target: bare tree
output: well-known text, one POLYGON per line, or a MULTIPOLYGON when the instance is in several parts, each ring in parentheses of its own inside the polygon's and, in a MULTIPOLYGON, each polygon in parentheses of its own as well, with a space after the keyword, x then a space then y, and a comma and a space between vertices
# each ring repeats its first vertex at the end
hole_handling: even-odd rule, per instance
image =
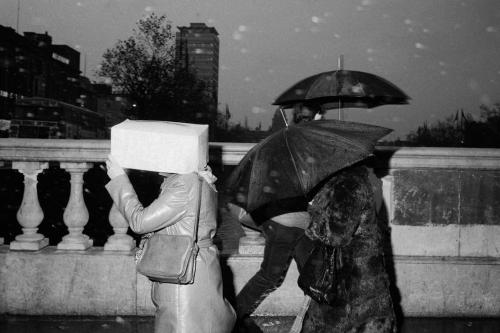
POLYGON ((194 110, 199 112, 203 105, 203 84, 196 81, 195 77, 186 71, 176 72, 175 61, 175 35, 172 31, 172 26, 165 15, 159 16, 153 13, 137 22, 137 26, 130 37, 124 40, 119 40, 114 47, 106 50, 103 56, 103 60, 98 75, 109 78, 114 88, 129 96, 134 103, 134 107, 129 110, 129 115, 141 119, 188 121, 195 119, 194 110))

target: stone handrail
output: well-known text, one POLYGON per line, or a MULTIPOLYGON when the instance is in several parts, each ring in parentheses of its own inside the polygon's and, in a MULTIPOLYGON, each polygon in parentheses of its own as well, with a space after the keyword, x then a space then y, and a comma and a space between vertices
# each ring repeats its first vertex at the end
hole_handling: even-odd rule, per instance
MULTIPOLYGON (((11 249, 24 250, 38 250, 48 245, 48 240, 38 232, 38 227, 44 216, 39 204, 36 190, 38 174, 48 167, 48 162, 59 162, 61 168, 70 173, 71 191, 63 218, 69 232, 58 245, 58 249, 85 250, 92 246, 92 240, 82 232, 89 216, 82 194, 83 174, 95 163, 103 163, 110 151, 110 140, 71 140, 25 139, 8 138, 0 140, 0 161, 10 162, 12 168, 20 171, 24 176, 24 197, 17 214, 17 219, 23 230, 10 245, 11 249)), ((500 149, 441 148, 411 147, 393 147, 379 146, 375 152, 381 157, 379 168, 387 170, 382 178, 384 191, 384 197, 388 210, 389 222, 394 219, 395 204, 394 193, 394 170, 445 169, 500 170, 500 149)), ((255 143, 212 142, 210 146, 210 159, 224 165, 236 165, 255 143)), ((130 251, 135 246, 131 237, 126 234, 127 224, 113 205, 109 213, 109 221, 113 228, 114 232, 105 245, 105 249, 130 251)), ((261 244, 260 240, 248 230, 248 237, 261 244)))
MULTIPOLYGON (((500 149, 433 148, 413 147, 400 148, 381 146, 375 150, 380 157, 378 166, 391 234, 395 281, 401 296, 400 303, 405 316, 498 316, 500 309, 500 197, 500 149)), ((102 163, 109 153, 110 141, 104 140, 0 139, 0 166, 19 170, 24 176, 24 194, 16 216, 23 232, 7 245, 0 246, 0 259, 4 263, 0 269, 0 313, 27 314, 128 315, 151 315, 155 311, 150 299, 149 281, 135 271, 133 252, 135 241, 127 234, 128 224, 113 205, 107 218, 114 231, 102 248, 95 247, 91 239, 82 232, 89 219, 82 192, 83 174, 96 163, 102 163), (37 177, 50 163, 56 162, 70 174, 70 193, 63 217, 68 233, 56 247, 48 246, 48 239, 37 230, 45 215, 37 198, 37 177)), ((238 253, 224 257, 231 274, 228 283, 233 282, 235 294, 259 268, 261 262, 262 238, 250 230, 240 239, 238 253)), ((302 303, 303 294, 296 284, 298 273, 292 266, 282 287, 265 300, 257 312, 263 314, 294 315, 302 303)), ((246 143, 217 142, 210 144, 211 164, 236 165, 254 144, 246 143)))
MULTIPOLYGON (((486 148, 460 148, 398 147, 378 146, 376 150, 380 155, 389 157, 388 168, 455 168, 494 169, 500 170, 500 149, 486 148)), ((39 161, 104 162, 110 150, 110 140, 63 140, 6 138, 0 140, 0 161, 39 161)), ((246 152, 253 147, 256 143, 214 142, 210 142, 210 152, 220 152, 223 165, 237 165, 246 152)))

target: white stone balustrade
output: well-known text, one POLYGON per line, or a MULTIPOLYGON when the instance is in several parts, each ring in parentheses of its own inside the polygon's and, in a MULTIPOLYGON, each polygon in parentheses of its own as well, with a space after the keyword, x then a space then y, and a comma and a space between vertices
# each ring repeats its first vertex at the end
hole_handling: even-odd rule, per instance
MULTIPOLYGON (((384 158, 378 169, 383 185, 384 200, 387 208, 392 245, 392 260, 403 313, 409 316, 497 316, 500 311, 500 185, 500 149, 430 148, 408 148, 378 147, 377 154, 384 158)), ((83 199, 82 185, 83 175, 92 164, 104 162, 109 152, 110 141, 96 140, 0 139, 0 166, 19 170, 25 177, 25 187, 17 218, 23 230, 8 246, 0 246, 0 313, 24 314, 131 315, 151 315, 154 309, 150 299, 149 281, 136 273, 133 255, 134 241, 127 233, 128 224, 113 205, 107 215, 114 232, 103 247, 90 246, 91 242, 82 231, 88 220, 88 212, 83 199), (71 192, 63 218, 70 235, 83 242, 71 242, 70 250, 76 243, 78 251, 68 251, 48 245, 46 237, 37 232, 44 215, 37 196, 37 176, 50 162, 56 162, 71 175, 71 192)), ((240 239, 239 252, 223 253, 222 259, 233 275, 224 284, 233 282, 235 294, 259 268, 262 259, 263 239, 257 231, 244 228, 245 236, 240 239)), ((257 314, 294 315, 301 304, 303 295, 296 285, 298 273, 293 264, 283 286, 267 298, 257 310, 257 314)), ((225 165, 236 165, 254 143, 210 143, 212 157, 225 165)))
POLYGON ((63 220, 68 229, 69 232, 56 247, 60 250, 85 250, 89 248, 93 245, 93 241, 87 235, 83 234, 83 230, 89 219, 89 214, 83 198, 83 174, 90 168, 91 164, 79 162, 61 162, 60 167, 70 173, 70 183, 71 185, 69 201, 64 211, 63 220))
POLYGON ((110 236, 104 246, 104 250, 108 251, 129 251, 133 250, 136 246, 134 239, 129 235, 127 235, 128 223, 124 216, 120 213, 116 205, 113 203, 109 213, 109 221, 113 228, 114 234, 110 236))
POLYGON ((16 169, 24 175, 24 189, 23 198, 19 209, 16 215, 18 221, 22 228, 22 234, 16 236, 15 241, 10 243, 10 249, 15 250, 25 250, 36 251, 48 245, 49 241, 45 236, 37 232, 38 228, 44 217, 44 215, 39 203, 37 191, 37 175, 47 167, 47 163, 43 163, 36 161, 31 162, 15 161, 12 165, 12 169, 16 169))

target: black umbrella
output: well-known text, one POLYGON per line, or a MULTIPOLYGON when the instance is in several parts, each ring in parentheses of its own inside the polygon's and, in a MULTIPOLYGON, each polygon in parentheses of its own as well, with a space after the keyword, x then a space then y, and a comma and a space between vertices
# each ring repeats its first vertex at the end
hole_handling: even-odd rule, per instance
POLYGON ((317 74, 304 79, 295 84, 284 92, 274 101, 273 105, 280 105, 286 107, 299 102, 313 102, 324 105, 327 109, 329 106, 343 108, 351 107, 362 108, 373 108, 381 105, 392 104, 407 104, 410 98, 403 91, 393 84, 385 79, 373 74, 359 71, 343 70, 336 70, 317 74))
POLYGON ((376 141, 392 131, 388 128, 358 123, 333 120, 320 120, 302 123, 284 128, 268 137, 252 148, 243 158, 227 180, 226 184, 234 199, 233 202, 248 211, 257 224, 284 212, 307 208, 307 203, 310 199, 309 195, 322 181, 335 172, 362 160, 372 154, 376 141))

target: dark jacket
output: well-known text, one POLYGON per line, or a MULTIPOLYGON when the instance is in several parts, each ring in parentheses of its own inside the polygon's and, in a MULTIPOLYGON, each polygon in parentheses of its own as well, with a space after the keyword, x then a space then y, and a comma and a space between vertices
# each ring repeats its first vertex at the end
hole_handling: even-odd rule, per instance
POLYGON ((312 296, 313 300, 304 321, 303 332, 369 332, 373 325, 382 325, 374 332, 391 332, 394 320, 394 313, 389 290, 389 281, 385 269, 383 246, 383 228, 376 215, 382 201, 381 183, 369 168, 361 165, 341 171, 327 182, 315 196, 309 209, 311 216, 311 223, 306 232, 307 236, 316 241, 316 250, 304 268, 299 283, 306 293, 312 296))

